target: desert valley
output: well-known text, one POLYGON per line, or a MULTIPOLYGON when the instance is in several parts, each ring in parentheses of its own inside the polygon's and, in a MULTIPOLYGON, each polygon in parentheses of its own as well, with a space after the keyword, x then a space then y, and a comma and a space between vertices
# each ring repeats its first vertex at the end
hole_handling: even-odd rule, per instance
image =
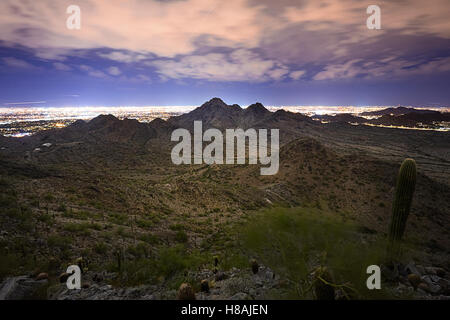
MULTIPOLYGON (((283 110, 271 112, 259 102, 245 108, 214 98, 188 113, 143 123, 133 119, 119 119, 111 115, 101 115, 89 121, 79 120, 63 128, 45 130, 29 136, 18 138, 0 136, 1 278, 23 283, 22 291, 5 293, 49 299, 173 299, 181 283, 191 283, 197 299, 306 299, 317 298, 317 290, 313 290, 315 270, 326 267, 333 283, 333 298, 416 298, 435 299, 449 296, 450 242, 448 227, 450 220, 450 140, 448 131, 410 130, 349 123, 358 121, 357 117, 337 121, 340 115, 316 118, 283 110), (171 133, 178 128, 193 130, 193 121, 202 121, 204 128, 280 129, 279 172, 274 175, 260 175, 260 165, 242 164, 223 165, 217 164, 174 165, 171 160, 171 133), (413 158, 417 165, 417 182, 405 233, 402 253, 393 267, 385 264, 386 241, 391 215, 396 181, 400 166, 405 158, 413 158), (70 291, 60 282, 68 265, 78 263, 83 268, 83 290, 70 291), (366 267, 373 264, 383 265, 383 290, 369 291, 366 286, 366 267), (414 284, 411 274, 420 274, 422 280, 414 284)), ((448 113, 420 113, 399 109, 400 114, 394 116, 391 109, 375 122, 389 125, 425 123, 437 115, 439 121, 448 121, 448 113)))

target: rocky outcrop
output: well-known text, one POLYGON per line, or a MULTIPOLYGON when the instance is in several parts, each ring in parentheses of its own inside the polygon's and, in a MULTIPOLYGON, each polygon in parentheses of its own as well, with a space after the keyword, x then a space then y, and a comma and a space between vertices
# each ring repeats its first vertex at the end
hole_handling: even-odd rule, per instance
MULTIPOLYGON (((277 275, 269 268, 263 266, 259 266, 259 270, 257 274, 253 274, 250 269, 241 269, 232 268, 231 270, 222 272, 224 275, 221 280, 217 280, 213 271, 208 269, 188 273, 187 278, 194 279, 200 286, 202 282, 208 281, 208 290, 201 291, 195 293, 195 299, 200 300, 238 300, 261 299, 265 298, 270 290, 282 290, 283 283, 277 275)), ((78 290, 70 290, 63 284, 59 284, 50 289, 51 293, 48 299, 61 300, 164 300, 166 299, 173 300, 178 298, 177 291, 163 286, 155 285, 143 285, 136 287, 118 288, 102 282, 100 283, 94 283, 78 290)), ((88 279, 93 278, 93 275, 88 273, 88 279)))
POLYGON ((19 276, 17 277, 13 277, 7 278, 1 283, 0 288, 0 300, 16 300, 33 299, 40 298, 37 296, 39 290, 46 287, 48 283, 47 278, 41 276, 38 281, 28 276, 19 276))

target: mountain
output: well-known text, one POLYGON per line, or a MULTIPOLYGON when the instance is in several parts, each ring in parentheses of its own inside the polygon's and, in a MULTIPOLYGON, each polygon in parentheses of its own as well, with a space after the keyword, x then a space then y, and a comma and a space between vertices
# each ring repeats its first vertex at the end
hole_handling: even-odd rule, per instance
POLYGON ((390 125, 394 126, 417 127, 420 125, 431 125, 436 122, 446 122, 450 121, 450 113, 445 113, 437 112, 433 112, 421 113, 416 112, 399 115, 384 115, 379 118, 368 121, 367 122, 374 124, 390 125))
POLYGON ((284 110, 279 110, 275 112, 268 111, 261 103, 253 104, 244 109, 236 104, 228 105, 218 98, 214 98, 194 110, 186 114, 170 118, 168 121, 171 125, 180 127, 192 129, 194 121, 202 121, 204 128, 217 128, 223 130, 229 128, 241 128, 245 129, 253 127, 258 128, 270 128, 269 125, 277 125, 276 128, 283 122, 288 121, 297 122, 302 121, 311 122, 310 118, 297 113, 288 112, 284 110))
POLYGON ((419 109, 404 107, 391 107, 389 108, 383 109, 381 110, 364 112, 359 115, 364 116, 372 116, 393 115, 401 115, 411 113, 417 113, 421 114, 432 113, 440 113, 437 111, 423 109, 419 109))
POLYGON ((193 121, 202 121, 204 128, 212 127, 221 129, 224 128, 231 128, 235 126, 241 116, 242 108, 238 105, 227 105, 219 98, 213 98, 199 107, 188 113, 178 116, 170 118, 168 121, 171 125, 186 128, 193 128, 193 121))
POLYGON ((313 115, 311 118, 323 121, 332 122, 337 122, 356 123, 363 123, 368 121, 365 118, 352 115, 353 114, 343 113, 345 114, 329 115, 313 115))
MULTIPOLYGON (((0 256, 16 262, 6 266, 8 274, 25 273, 35 271, 58 275, 81 256, 91 264, 84 276, 94 289, 103 290, 97 283, 99 276, 120 286, 153 282, 168 289, 174 283, 198 270, 197 282, 204 278, 204 268, 214 265, 211 256, 218 255, 221 269, 226 265, 234 271, 234 263, 248 260, 254 253, 239 236, 260 242, 263 255, 270 251, 279 261, 281 245, 267 246, 267 235, 273 234, 278 239, 291 239, 290 232, 279 238, 286 231, 317 229, 316 235, 294 243, 314 249, 313 263, 323 258, 322 250, 316 250, 316 243, 329 243, 320 237, 329 230, 337 235, 347 251, 350 243, 372 244, 384 239, 389 226, 396 179, 401 162, 409 156, 417 161, 417 183, 405 235, 421 265, 448 266, 450 240, 448 236, 450 185, 450 141, 448 132, 413 130, 367 126, 353 126, 343 122, 323 124, 303 115, 282 110, 271 112, 258 102, 244 109, 215 98, 189 113, 167 120, 155 119, 148 124, 104 114, 89 121, 78 121, 65 128, 46 131, 30 137, 0 139, 1 146, 6 142, 9 147, 0 151, 0 211, 1 237, 0 256), (261 177, 259 164, 217 164, 175 165, 171 160, 172 143, 169 138, 172 130, 183 126, 190 128, 194 120, 204 120, 204 125, 220 128, 279 128, 281 137, 278 174, 261 177), (352 238, 342 238, 347 232, 338 225, 328 228, 328 219, 350 223, 352 238), (319 220, 290 220, 293 214, 295 210, 319 220), (256 228, 267 226, 268 232, 256 237, 248 223, 256 228), (251 220, 270 210, 270 220, 251 220), (288 215, 279 217, 280 209, 287 210, 288 215), (96 277, 87 277, 88 272, 95 272, 96 277), (26 269, 18 270, 17 265, 25 265, 26 269), (40 264, 28 266, 34 260, 40 264), (191 260, 200 262, 193 266, 191 260)), ((271 272, 268 277, 261 270, 254 276, 248 267, 244 272, 253 279, 276 279, 271 272)), ((230 275, 234 291, 240 279, 230 275)), ((226 288, 222 277, 216 287, 226 288)), ((281 267, 276 274, 284 275, 281 267)), ((344 264, 349 258, 343 254, 344 264)))

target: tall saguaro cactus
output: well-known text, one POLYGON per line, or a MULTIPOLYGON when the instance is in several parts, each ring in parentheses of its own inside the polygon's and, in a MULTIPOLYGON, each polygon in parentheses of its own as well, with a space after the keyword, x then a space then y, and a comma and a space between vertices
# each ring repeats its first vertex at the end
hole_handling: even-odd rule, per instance
POLYGON ((406 225, 406 223, 410 210, 416 182, 416 162, 412 159, 409 158, 404 160, 400 168, 398 176, 392 210, 392 216, 390 224, 388 237, 389 243, 389 251, 391 255, 396 253, 400 241, 403 235, 406 225))

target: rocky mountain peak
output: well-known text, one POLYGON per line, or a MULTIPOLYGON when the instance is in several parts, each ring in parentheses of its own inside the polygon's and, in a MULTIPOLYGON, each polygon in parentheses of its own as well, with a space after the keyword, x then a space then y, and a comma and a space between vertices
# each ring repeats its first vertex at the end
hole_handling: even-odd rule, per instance
POLYGON ((246 108, 246 112, 251 112, 260 114, 269 113, 270 111, 265 108, 261 103, 257 102, 257 103, 251 105, 246 108))

